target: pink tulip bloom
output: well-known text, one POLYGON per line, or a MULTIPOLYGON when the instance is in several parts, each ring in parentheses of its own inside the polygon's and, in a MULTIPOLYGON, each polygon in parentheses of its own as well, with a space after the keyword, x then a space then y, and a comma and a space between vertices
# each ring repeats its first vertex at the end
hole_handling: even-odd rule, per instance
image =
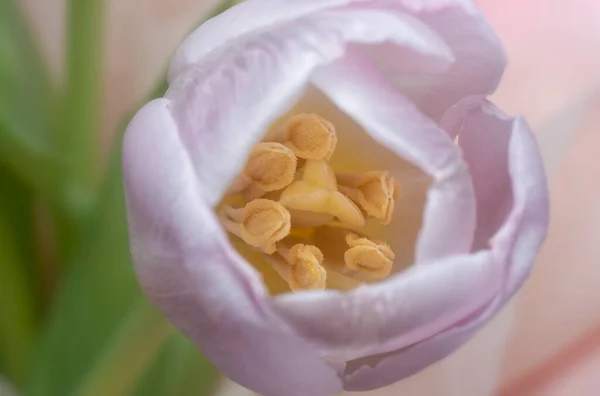
POLYGON ((266 396, 329 396, 344 390, 370 390, 396 382, 445 357, 469 339, 517 291, 529 273, 547 230, 548 198, 545 175, 535 140, 524 119, 508 117, 484 98, 496 89, 506 62, 498 40, 471 1, 460 0, 248 0, 200 26, 177 51, 169 72, 170 87, 165 97, 146 104, 133 119, 126 132, 123 155, 132 256, 144 293, 222 372, 240 384, 266 396), (262 172, 283 169, 276 175, 286 182, 272 189, 248 173, 261 167, 251 159, 265 153, 282 167, 266 167, 262 172), (284 247, 298 220, 311 222, 311 245, 284 247), (334 246, 319 237, 323 218, 336 222, 332 232, 346 232, 347 246, 334 246), (292 135, 297 121, 300 135, 313 132, 324 139, 318 151, 304 152, 292 135), (337 247, 347 248, 341 268, 332 265, 330 251, 337 247), (246 206, 234 208, 228 199, 243 196, 246 206), (254 214, 268 211, 272 216, 253 223, 254 214), (263 233, 274 217, 281 225, 263 233), (301 260, 314 266, 299 274, 301 260), (301 122, 305 114, 319 114, 301 122))

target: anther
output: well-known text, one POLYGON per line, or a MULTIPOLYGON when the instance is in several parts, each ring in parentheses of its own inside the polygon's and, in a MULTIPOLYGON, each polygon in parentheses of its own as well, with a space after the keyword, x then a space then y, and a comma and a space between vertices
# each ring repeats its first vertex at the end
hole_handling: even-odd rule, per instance
POLYGON ((265 199, 257 199, 248 203, 244 208, 236 209, 227 206, 223 208, 222 215, 222 222, 226 230, 232 233, 240 238, 249 245, 257 248, 268 254, 273 254, 276 250, 276 243, 286 237, 290 232, 290 214, 288 210, 277 202, 265 199))
POLYGON ((302 290, 323 290, 326 285, 327 274, 322 265, 324 257, 320 249, 312 245, 300 243, 295 244, 290 248, 284 243, 279 243, 276 250, 289 266, 286 277, 290 287, 293 291, 302 290))
POLYGON ((282 193, 279 202, 284 206, 290 209, 319 213, 328 214, 339 218, 342 223, 351 227, 363 227, 365 224, 364 216, 356 204, 346 196, 338 191, 335 175, 331 167, 324 161, 317 161, 307 160, 305 168, 301 180, 293 183, 286 188, 282 193))
POLYGON ((297 163, 297 159, 293 151, 281 143, 271 142, 264 142, 255 145, 251 152, 243 172, 234 184, 233 189, 237 192, 244 190, 245 198, 249 200, 257 198, 265 194, 265 193, 282 189, 289 185, 293 180, 295 175, 297 163))
POLYGON ((364 274, 373 279, 384 279, 390 274, 395 256, 392 250, 385 242, 372 240, 350 233, 346 235, 346 242, 350 248, 344 253, 344 260, 347 268, 353 271, 359 271, 364 274))
POLYGON ((335 127, 329 122, 317 115, 313 114, 298 114, 290 118, 284 126, 285 139, 286 143, 298 157, 311 160, 329 160, 335 149, 337 144, 337 137, 335 127))
POLYGON ((318 228, 312 238, 315 244, 321 248, 325 257, 324 265, 330 273, 337 273, 354 280, 368 283, 386 278, 391 272, 395 256, 392 250, 385 242, 374 240, 339 227, 326 226, 318 228))
POLYGON ((340 191, 346 194, 356 201, 367 214, 379 220, 383 224, 389 224, 392 218, 394 207, 394 202, 398 199, 399 195, 400 186, 396 179, 386 171, 371 171, 363 175, 343 174, 337 174, 340 191))

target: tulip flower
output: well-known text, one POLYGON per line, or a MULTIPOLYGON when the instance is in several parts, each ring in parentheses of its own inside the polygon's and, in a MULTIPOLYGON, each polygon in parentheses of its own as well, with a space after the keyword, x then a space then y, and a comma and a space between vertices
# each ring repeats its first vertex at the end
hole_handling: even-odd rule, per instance
POLYGON ((185 40, 173 59, 169 73, 170 88, 164 97, 146 104, 131 121, 124 138, 123 159, 131 249, 136 272, 145 294, 223 373, 240 384, 266 396, 329 396, 344 390, 370 390, 396 382, 445 357, 464 343, 504 305, 526 279, 547 231, 548 193, 539 150, 525 120, 507 116, 485 98, 496 89, 506 62, 499 42, 471 1, 459 0, 248 0, 203 24, 185 40))

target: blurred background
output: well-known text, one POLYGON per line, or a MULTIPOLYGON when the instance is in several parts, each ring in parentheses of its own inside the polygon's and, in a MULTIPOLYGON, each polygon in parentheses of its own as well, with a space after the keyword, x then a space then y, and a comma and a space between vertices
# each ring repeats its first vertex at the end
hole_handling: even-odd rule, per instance
MULTIPOLYGON (((166 65, 176 46, 216 6, 216 0, 0 0, 0 395, 51 396, 128 396, 249 395, 253 394, 223 379, 187 340, 175 332, 158 313, 151 310, 140 293, 129 262, 118 152, 122 130, 130 115, 140 104, 161 92, 166 65)), ((524 114, 534 129, 546 156, 551 185, 551 231, 530 280, 515 298, 480 334, 449 358, 398 384, 364 395, 499 396, 593 396, 600 394, 600 154, 600 6, 599 0, 477 0, 503 42, 509 58, 509 67, 493 101, 510 114, 524 114)))

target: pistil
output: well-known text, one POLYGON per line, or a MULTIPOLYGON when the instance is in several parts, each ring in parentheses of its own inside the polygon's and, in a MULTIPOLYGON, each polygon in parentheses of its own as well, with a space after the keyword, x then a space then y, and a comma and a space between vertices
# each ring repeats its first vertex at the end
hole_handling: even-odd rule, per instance
POLYGON ((342 223, 352 227, 362 228, 365 224, 365 220, 363 214, 355 203, 346 196, 337 190, 337 185, 335 174, 330 166, 324 161, 319 161, 307 160, 305 168, 301 180, 293 183, 285 189, 281 195, 279 202, 286 207, 292 209, 332 215, 338 218, 342 223))

